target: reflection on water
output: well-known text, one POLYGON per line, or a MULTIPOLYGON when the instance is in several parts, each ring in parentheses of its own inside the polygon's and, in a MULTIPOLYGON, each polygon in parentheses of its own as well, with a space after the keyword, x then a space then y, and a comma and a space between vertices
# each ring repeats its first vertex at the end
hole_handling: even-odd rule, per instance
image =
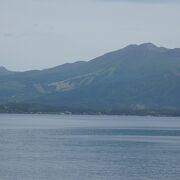
POLYGON ((55 180, 59 179, 66 180, 102 180, 118 180, 152 180, 156 179, 163 180, 179 180, 180 172, 180 118, 151 117, 115 116, 69 116, 47 115, 0 115, 0 179, 5 180, 55 180))

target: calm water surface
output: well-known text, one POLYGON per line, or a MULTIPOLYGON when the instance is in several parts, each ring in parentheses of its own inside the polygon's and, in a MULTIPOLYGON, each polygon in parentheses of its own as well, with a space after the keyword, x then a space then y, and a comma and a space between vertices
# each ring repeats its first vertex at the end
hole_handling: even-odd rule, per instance
POLYGON ((180 118, 150 117, 120 116, 73 116, 51 115, 0 115, 0 180, 92 180, 180 180, 180 118))

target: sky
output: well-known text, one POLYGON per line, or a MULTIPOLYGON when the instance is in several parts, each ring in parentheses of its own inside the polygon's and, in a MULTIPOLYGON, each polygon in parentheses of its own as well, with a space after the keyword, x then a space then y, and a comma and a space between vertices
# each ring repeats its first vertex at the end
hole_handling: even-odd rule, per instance
POLYGON ((0 0, 0 66, 4 66, 10 70, 21 71, 36 69, 43 69, 59 65, 64 63, 73 62, 81 60, 87 61, 105 53, 122 48, 130 44, 139 44, 147 42, 151 42, 157 45, 171 48, 180 47, 180 0, 0 0))

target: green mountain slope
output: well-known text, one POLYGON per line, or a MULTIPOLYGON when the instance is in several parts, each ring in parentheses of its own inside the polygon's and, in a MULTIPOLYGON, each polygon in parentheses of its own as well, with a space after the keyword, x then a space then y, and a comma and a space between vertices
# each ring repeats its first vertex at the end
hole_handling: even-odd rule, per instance
POLYGON ((74 108, 81 109, 104 110, 137 109, 161 109, 165 108, 170 109, 180 109, 180 49, 169 49, 161 47, 158 47, 150 43, 138 45, 131 45, 117 51, 111 52, 87 62, 82 62, 70 63, 59 66, 53 68, 40 71, 31 71, 11 74, 4 76, 0 76, 0 104, 12 102, 34 103, 60 107, 66 107, 70 109, 74 108))

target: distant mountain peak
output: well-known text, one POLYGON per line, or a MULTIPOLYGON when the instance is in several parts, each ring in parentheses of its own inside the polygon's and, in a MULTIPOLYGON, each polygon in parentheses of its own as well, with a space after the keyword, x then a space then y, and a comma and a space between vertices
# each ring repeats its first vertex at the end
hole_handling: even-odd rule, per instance
POLYGON ((150 50, 158 49, 160 47, 158 47, 152 43, 144 43, 138 46, 146 48, 150 50))
POLYGON ((149 43, 144 43, 139 45, 135 44, 130 45, 124 48, 126 50, 136 50, 137 49, 142 50, 145 51, 143 50, 147 51, 154 52, 152 51, 157 52, 164 52, 170 49, 162 47, 159 47, 152 43, 148 42, 149 43))
POLYGON ((139 47, 141 47, 149 51, 160 52, 160 53, 167 52, 169 49, 170 51, 170 49, 163 47, 156 46, 155 44, 151 43, 142 43, 144 44, 140 44, 139 47))

